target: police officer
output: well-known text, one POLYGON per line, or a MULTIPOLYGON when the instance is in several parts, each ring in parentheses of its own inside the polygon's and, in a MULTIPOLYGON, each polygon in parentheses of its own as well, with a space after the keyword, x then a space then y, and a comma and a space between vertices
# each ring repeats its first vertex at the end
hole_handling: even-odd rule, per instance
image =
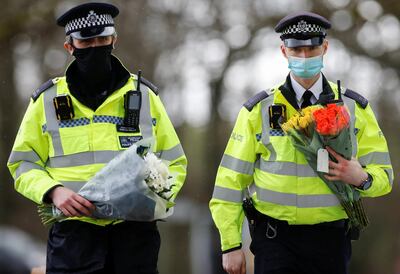
POLYGON ((157 93, 157 88, 147 80, 130 73, 112 53, 117 37, 114 21, 120 10, 112 4, 92 2, 76 6, 58 18, 57 23, 65 29, 67 39, 63 47, 76 59, 68 66, 65 76, 51 79, 34 92, 15 141, 8 164, 11 173, 15 180, 15 187, 18 192, 36 203, 51 202, 71 219, 55 224, 50 229, 47 248, 47 273, 116 273, 120 274, 133 273, 157 273, 157 262, 160 243, 160 236, 155 222, 143 222, 94 219, 90 217, 95 206, 76 192, 108 162, 119 153, 140 139, 153 137, 155 141, 154 150, 161 158, 169 161, 170 172, 176 176, 173 189, 175 198, 185 179, 187 161, 179 140, 172 124, 157 93))
POLYGON ((236 123, 219 167, 210 208, 215 223, 220 233, 223 256, 222 261, 224 269, 231 274, 242 274, 246 272, 245 258, 241 246, 241 233, 244 216, 242 201, 246 189, 250 186, 251 201, 254 206, 254 213, 246 202, 246 211, 250 217, 252 240, 250 248, 255 257, 254 265, 256 274, 318 274, 346 274, 351 254, 351 237, 347 230, 348 217, 336 197, 306 162, 302 153, 296 150, 280 128, 280 121, 289 118, 304 107, 331 99, 338 99, 340 93, 351 114, 353 138, 354 158, 348 161, 329 148, 329 152, 338 162, 329 161, 329 174, 325 176, 329 180, 341 181, 357 189, 363 197, 372 197, 384 195, 392 190, 393 173, 386 141, 379 127, 368 101, 359 94, 348 89, 338 89, 337 85, 327 80, 321 72, 324 56, 328 49, 328 42, 325 38, 327 29, 331 26, 330 22, 322 16, 308 12, 297 12, 282 19, 275 27, 276 32, 281 33, 281 52, 287 60, 290 72, 284 83, 256 95, 243 105, 238 116, 236 123))

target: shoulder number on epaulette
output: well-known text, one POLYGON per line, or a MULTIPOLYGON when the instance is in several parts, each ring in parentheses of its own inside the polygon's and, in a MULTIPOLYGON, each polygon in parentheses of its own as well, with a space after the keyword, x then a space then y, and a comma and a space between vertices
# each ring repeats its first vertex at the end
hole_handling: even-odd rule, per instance
POLYGON ((366 108, 368 104, 368 100, 360 94, 352 90, 348 89, 346 89, 344 93, 345 96, 354 100, 355 101, 364 109, 366 108))
POLYGON ((37 99, 41 94, 42 93, 54 85, 53 79, 50 79, 43 84, 37 89, 34 91, 31 97, 35 102, 37 99))
POLYGON ((245 103, 242 105, 249 111, 251 111, 255 105, 261 101, 269 96, 269 95, 266 90, 263 90, 252 97, 245 103))

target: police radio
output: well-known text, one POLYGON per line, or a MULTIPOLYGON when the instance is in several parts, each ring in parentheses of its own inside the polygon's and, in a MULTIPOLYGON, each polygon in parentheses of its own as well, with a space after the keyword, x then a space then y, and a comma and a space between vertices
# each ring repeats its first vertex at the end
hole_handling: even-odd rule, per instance
POLYGON ((140 132, 139 125, 140 117, 141 101, 142 101, 140 88, 141 78, 141 72, 139 69, 137 83, 137 87, 135 91, 132 90, 127 92, 124 96, 124 107, 125 111, 123 125, 118 125, 117 130, 121 132, 140 132))
POLYGON ((337 80, 338 99, 336 101, 334 93, 321 93, 319 98, 318 101, 321 105, 333 104, 337 103, 341 103, 343 102, 342 98, 341 89, 341 84, 340 80, 337 80))

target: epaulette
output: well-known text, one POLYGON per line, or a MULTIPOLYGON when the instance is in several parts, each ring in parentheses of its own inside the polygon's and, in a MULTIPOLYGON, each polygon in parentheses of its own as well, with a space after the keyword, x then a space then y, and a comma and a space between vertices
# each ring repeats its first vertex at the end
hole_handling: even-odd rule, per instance
POLYGON ((31 97, 35 102, 37 99, 41 94, 42 93, 54 85, 53 79, 50 79, 43 84, 37 89, 34 91, 31 97))
POLYGON ((364 109, 366 108, 368 104, 368 100, 364 97, 358 93, 352 90, 348 89, 346 89, 344 93, 345 96, 354 100, 355 101, 364 109))
POLYGON ((141 77, 141 83, 142 83, 148 87, 157 95, 158 95, 159 88, 152 83, 148 80, 143 77, 141 77))
POLYGON ((242 105, 249 111, 251 111, 255 105, 261 101, 269 96, 269 95, 266 90, 263 90, 252 97, 245 103, 242 105))

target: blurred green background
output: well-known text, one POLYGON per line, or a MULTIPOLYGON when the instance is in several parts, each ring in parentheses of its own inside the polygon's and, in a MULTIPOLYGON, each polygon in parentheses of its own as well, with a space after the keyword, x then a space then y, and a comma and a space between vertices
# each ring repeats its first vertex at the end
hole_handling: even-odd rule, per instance
MULTIPOLYGON (((162 274, 194 274, 223 273, 220 266, 219 237, 208 212, 208 202, 212 194, 215 174, 235 119, 242 104, 253 94, 284 81, 288 72, 286 60, 281 56, 279 36, 272 29, 282 17, 292 11, 307 10, 319 13, 332 21, 333 27, 328 36, 330 47, 324 61, 324 74, 332 81, 341 80, 343 86, 353 89, 367 97, 375 111, 388 143, 395 174, 395 181, 390 195, 364 201, 372 224, 358 242, 354 242, 351 274, 382 274, 400 273, 400 227, 397 172, 400 164, 398 158, 400 147, 399 141, 400 99, 399 85, 400 53, 400 2, 393 0, 368 1, 356 0, 276 0, 116 0, 110 2, 120 7, 120 15, 116 18, 118 37, 117 47, 114 52, 131 72, 141 69, 145 77, 160 87, 160 95, 176 127, 189 161, 187 180, 178 199, 175 215, 159 225, 162 236, 162 244, 159 267, 162 274)), ((64 30, 55 24, 55 19, 67 9, 84 1, 24 0, 2 0, 0 22, 0 123, 1 131, 0 154, 1 159, 0 208, 0 251, 9 250, 29 267, 44 264, 47 229, 42 226, 36 212, 36 206, 13 190, 13 182, 6 167, 6 162, 21 120, 33 91, 49 78, 63 75, 66 65, 73 59, 63 50, 64 30)), ((245 247, 249 244, 248 233, 244 230, 245 247)), ((252 262, 248 260, 248 273, 252 273, 252 262)))

